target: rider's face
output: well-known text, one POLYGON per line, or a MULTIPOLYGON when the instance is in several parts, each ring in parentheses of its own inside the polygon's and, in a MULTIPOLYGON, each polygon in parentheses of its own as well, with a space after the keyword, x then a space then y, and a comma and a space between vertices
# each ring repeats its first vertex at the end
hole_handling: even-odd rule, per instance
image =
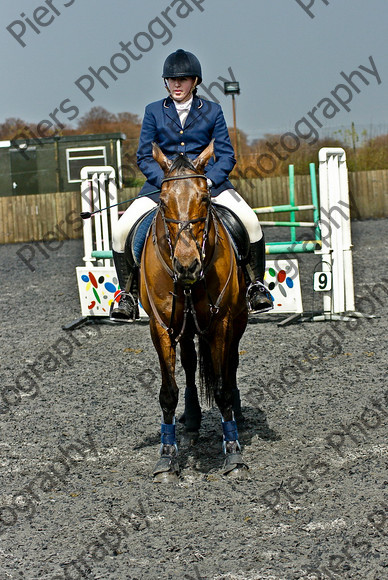
POLYGON ((174 100, 180 103, 183 103, 190 99, 191 95, 191 90, 194 84, 195 79, 192 77, 177 77, 175 78, 168 78, 167 81, 171 96, 174 100))

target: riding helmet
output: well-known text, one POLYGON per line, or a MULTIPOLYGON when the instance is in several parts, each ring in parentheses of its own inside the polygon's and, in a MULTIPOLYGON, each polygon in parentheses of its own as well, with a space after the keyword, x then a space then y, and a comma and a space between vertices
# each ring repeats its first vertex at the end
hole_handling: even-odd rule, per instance
POLYGON ((200 62, 195 55, 182 49, 179 49, 168 56, 165 61, 163 68, 163 72, 162 76, 165 80, 167 78, 186 77, 197 77, 197 87, 202 81, 202 74, 200 62))

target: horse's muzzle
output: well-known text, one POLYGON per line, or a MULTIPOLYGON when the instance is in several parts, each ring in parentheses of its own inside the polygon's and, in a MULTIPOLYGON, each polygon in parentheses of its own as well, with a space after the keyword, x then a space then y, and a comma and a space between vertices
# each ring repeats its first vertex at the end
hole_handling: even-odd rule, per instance
POLYGON ((199 280, 202 272, 202 267, 199 259, 195 258, 189 266, 183 266, 175 256, 173 259, 173 268, 176 275, 177 281, 183 284, 192 284, 199 280))

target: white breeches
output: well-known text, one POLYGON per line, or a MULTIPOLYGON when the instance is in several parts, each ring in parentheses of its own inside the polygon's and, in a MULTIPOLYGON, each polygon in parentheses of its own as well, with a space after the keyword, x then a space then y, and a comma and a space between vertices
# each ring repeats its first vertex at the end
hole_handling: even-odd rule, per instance
MULTIPOLYGON (((224 191, 216 197, 212 198, 212 203, 216 204, 218 203, 231 209, 240 219, 246 228, 251 242, 252 243, 259 241, 262 237, 262 230, 256 215, 251 208, 234 189, 229 189, 224 191)), ((154 201, 145 196, 135 200, 120 218, 112 236, 112 249, 118 252, 124 252, 126 239, 130 230, 136 221, 143 215, 157 205, 154 201)))
POLYGON ((216 204, 218 203, 227 207, 233 211, 240 219, 244 225, 249 235, 250 243, 258 242, 262 237, 263 233, 260 224, 256 215, 252 209, 236 191, 232 189, 227 189, 222 192, 216 197, 212 199, 212 203, 216 204))
POLYGON ((154 201, 145 196, 136 199, 132 203, 121 217, 118 222, 112 235, 112 249, 117 252, 124 252, 126 239, 132 227, 139 218, 157 205, 154 201))

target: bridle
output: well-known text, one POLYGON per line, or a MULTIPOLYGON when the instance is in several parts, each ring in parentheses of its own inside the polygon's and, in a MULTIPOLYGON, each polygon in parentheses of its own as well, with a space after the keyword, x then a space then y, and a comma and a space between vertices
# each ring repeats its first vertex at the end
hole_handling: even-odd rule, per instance
MULTIPOLYGON (((173 281, 173 299, 169 327, 164 323, 157 310, 151 295, 147 279, 144 274, 144 281, 149 302, 156 320, 169 333, 172 342, 178 343, 185 331, 188 313, 191 313, 198 335, 204 335, 208 332, 214 315, 218 313, 221 302, 232 275, 233 267, 233 250, 228 236, 228 240, 231 252, 230 268, 226 282, 214 304, 207 290, 205 275, 215 260, 215 251, 206 265, 206 243, 209 235, 210 217, 213 216, 213 222, 215 229, 215 244, 221 239, 218 228, 217 217, 211 203, 209 203, 206 216, 187 220, 179 220, 166 217, 161 202, 151 224, 152 240, 159 260, 173 281), (173 338, 174 331, 172 327, 175 312, 177 293, 178 278, 161 253, 158 242, 156 228, 156 221, 160 213, 164 227, 166 239, 169 247, 171 264, 173 263, 175 249, 180 236, 184 231, 188 231, 191 235, 199 252, 201 267, 201 272, 197 281, 203 281, 209 301, 210 315, 210 322, 205 330, 200 329, 191 292, 193 287, 189 285, 183 288, 185 298, 184 307, 184 316, 182 328, 177 337, 173 338), (201 246, 192 231, 192 224, 205 222, 201 246), (178 234, 173 245, 167 223, 179 224, 178 234)), ((206 176, 201 174, 191 174, 164 178, 161 183, 184 179, 201 178, 207 180, 206 176)), ((209 197, 210 192, 208 187, 209 197)))
MULTIPOLYGON (((160 202, 159 207, 159 211, 161 215, 164 227, 167 242, 169 247, 171 263, 173 263, 173 260, 177 244, 182 233, 186 231, 190 234, 196 246, 199 253, 201 266, 201 272, 198 280, 202 280, 205 273, 204 262, 206 257, 205 252, 206 243, 208 238, 211 211, 209 202, 206 216, 195 218, 188 220, 179 220, 171 218, 167 218, 165 215, 163 206, 160 202), (201 246, 192 231, 192 224, 205 222, 202 240, 201 246), (167 223, 179 224, 179 229, 173 245, 167 223)), ((162 180, 162 184, 165 182, 193 178, 198 178, 207 179, 205 175, 199 174, 194 174, 192 175, 185 175, 165 178, 162 180)), ((159 257, 172 278, 177 283, 177 275, 168 265, 158 250, 159 257)), ((210 191, 207 187, 209 196, 210 198, 210 191)), ((209 265, 205 268, 208 269, 209 265)))

